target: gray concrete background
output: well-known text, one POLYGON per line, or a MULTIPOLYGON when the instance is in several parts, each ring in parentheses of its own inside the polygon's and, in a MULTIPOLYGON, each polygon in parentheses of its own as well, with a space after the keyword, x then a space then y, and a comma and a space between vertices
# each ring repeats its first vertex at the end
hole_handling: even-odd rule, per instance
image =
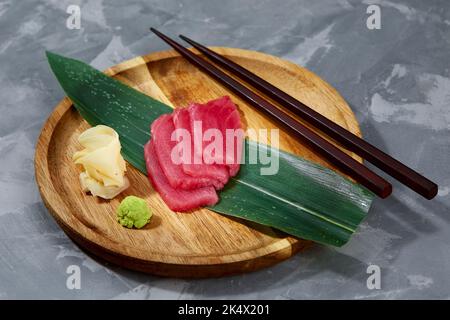
POLYGON ((450 298, 450 167, 450 3, 446 1, 385 1, 381 0, 273 1, 252 0, 248 1, 62 1, 56 0, 26 1, 0 0, 0 298, 85 298, 163 298, 183 299, 210 298, 226 299, 381 298, 450 298), (183 33, 209 45, 237 47, 261 51, 279 56, 305 66, 320 75, 338 89, 353 108, 366 139, 434 179, 440 186, 439 196, 428 202, 395 182, 393 196, 384 201, 376 200, 367 219, 349 243, 340 249, 318 246, 276 266, 249 274, 219 279, 190 281, 158 278, 99 263, 80 251, 57 226, 42 203, 34 181, 33 159, 35 142, 41 127, 63 93, 48 67, 43 52, 47 49, 88 62, 96 67, 105 68, 134 56, 168 48, 147 31, 151 25, 172 36, 183 33), (66 285, 66 268, 73 264, 81 266, 82 290, 67 290, 66 285), (81 4, 81 30, 69 30, 64 26, 68 15, 65 9, 71 4, 81 4), (379 4, 381 8, 382 30, 367 30, 366 25, 368 4, 379 4), (382 274, 382 290, 368 290, 366 269, 369 264, 379 264, 382 274))

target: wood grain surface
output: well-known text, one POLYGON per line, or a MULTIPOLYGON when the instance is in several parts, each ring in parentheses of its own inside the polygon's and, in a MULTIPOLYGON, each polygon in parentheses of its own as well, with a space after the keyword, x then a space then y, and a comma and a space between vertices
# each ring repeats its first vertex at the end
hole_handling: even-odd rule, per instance
MULTIPOLYGON (((73 153, 81 148, 77 141, 79 134, 89 126, 72 106, 69 99, 65 98, 56 107, 43 128, 36 147, 35 166, 37 183, 44 202, 52 215, 67 234, 84 249, 105 260, 124 267, 158 275, 185 278, 212 277, 251 271, 272 265, 287 258, 311 245, 309 241, 294 238, 276 230, 239 219, 227 217, 202 208, 189 213, 176 213, 171 211, 152 188, 146 176, 128 164, 127 174, 132 186, 113 200, 107 201, 82 193, 78 179, 80 171, 71 160, 73 153), (135 195, 146 199, 153 212, 153 218, 147 226, 139 230, 123 228, 116 220, 116 208, 126 195, 135 195)), ((143 92, 172 106, 184 106, 192 102, 204 102, 228 94, 237 105, 245 128, 278 128, 278 125, 201 72, 176 53, 171 50, 137 57, 108 69, 106 73, 143 92)), ((360 136, 359 126, 350 108, 337 91, 316 75, 301 67, 273 56, 247 50, 213 47, 217 51, 261 76, 352 132, 360 136)), ((280 128, 280 148, 331 168, 328 163, 280 128)), ((362 161, 358 156, 352 155, 355 159, 362 161)))

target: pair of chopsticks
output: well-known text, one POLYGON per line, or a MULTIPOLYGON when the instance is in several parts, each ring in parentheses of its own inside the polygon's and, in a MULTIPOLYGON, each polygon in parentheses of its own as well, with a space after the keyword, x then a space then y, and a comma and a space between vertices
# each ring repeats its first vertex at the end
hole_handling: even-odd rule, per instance
MULTIPOLYGON (((349 150, 357 154, 370 162, 427 199, 432 199, 437 194, 438 188, 436 184, 379 149, 330 120, 248 70, 219 54, 180 34, 181 38, 189 43, 211 60, 279 103, 336 141, 349 150)), ((297 137, 301 139, 330 162, 380 197, 385 198, 392 193, 392 185, 383 178, 345 153, 328 141, 284 112, 262 97, 228 75, 212 64, 192 52, 154 28, 149 29, 167 43, 189 61, 223 84, 252 105, 257 108, 264 111, 270 116, 288 127, 297 137)))

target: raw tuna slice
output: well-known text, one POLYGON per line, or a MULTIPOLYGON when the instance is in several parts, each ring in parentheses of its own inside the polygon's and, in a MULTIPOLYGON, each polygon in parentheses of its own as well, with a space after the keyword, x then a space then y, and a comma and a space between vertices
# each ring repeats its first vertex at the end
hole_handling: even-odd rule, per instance
POLYGON ((203 206, 213 205, 218 202, 218 198, 217 194, 212 186, 190 190, 176 189, 170 185, 160 166, 152 139, 145 145, 144 152, 147 170, 150 181, 155 189, 160 195, 169 208, 174 211, 188 211, 203 206))
MULTIPOLYGON (((202 140, 197 135, 200 122, 201 124, 201 134, 205 133, 208 129, 219 129, 223 137, 223 154, 222 161, 214 163, 227 165, 230 176, 235 176, 239 170, 243 144, 243 131, 241 131, 241 123, 239 113, 235 105, 227 95, 223 97, 204 104, 193 104, 188 107, 191 124, 191 129, 194 139, 202 140), (227 140, 227 130, 232 132, 241 134, 234 138, 227 140), (231 141, 234 145, 230 148, 226 148, 231 141)), ((194 151, 197 156, 204 155, 204 150, 211 141, 203 141, 203 143, 194 143, 194 151)), ((207 159, 203 160, 208 163, 207 159)))
POLYGON ((200 154, 198 159, 197 159, 199 163, 194 162, 193 142, 191 133, 189 112, 187 108, 179 108, 174 110, 173 117, 173 121, 176 129, 185 129, 189 133, 191 137, 190 142, 190 148, 191 152, 189 161, 183 161, 182 166, 183 171, 189 175, 194 177, 205 178, 209 178, 217 181, 214 185, 217 189, 221 189, 228 182, 229 176, 228 170, 226 166, 222 165, 212 164, 205 164, 200 154))
POLYGON ((172 115, 166 114, 161 116, 152 123, 151 128, 151 132, 153 143, 154 143, 159 164, 170 185, 174 188, 179 188, 187 190, 208 186, 214 186, 223 187, 223 183, 218 183, 217 180, 206 177, 194 177, 187 174, 183 171, 181 163, 181 158, 176 157, 176 152, 172 153, 178 143, 171 140, 171 136, 175 129, 173 122, 172 115))

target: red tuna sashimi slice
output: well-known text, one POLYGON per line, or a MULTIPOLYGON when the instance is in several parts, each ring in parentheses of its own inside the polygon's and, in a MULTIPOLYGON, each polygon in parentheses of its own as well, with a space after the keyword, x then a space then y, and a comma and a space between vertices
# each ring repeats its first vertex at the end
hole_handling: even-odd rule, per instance
MULTIPOLYGON (((176 158, 176 152, 172 153, 178 142, 170 140, 175 128, 173 122, 172 115, 164 114, 154 121, 151 126, 151 134, 155 147, 160 166, 170 185, 174 188, 179 188, 188 190, 217 184, 217 181, 213 179, 204 177, 194 177, 187 174, 183 171, 181 163, 181 158, 176 158)), ((219 187, 223 187, 223 184, 219 184, 219 187)))
POLYGON ((188 211, 200 207, 213 205, 218 202, 218 198, 217 194, 212 186, 189 190, 177 189, 173 188, 169 183, 160 166, 156 151, 152 139, 144 146, 144 153, 149 180, 155 189, 160 195, 169 208, 174 211, 188 211))
POLYGON ((182 163, 182 168, 184 172, 191 176, 198 177, 204 177, 213 179, 218 181, 214 184, 217 189, 221 189, 227 183, 229 178, 229 174, 226 166, 214 164, 205 164, 200 154, 196 162, 194 161, 193 142, 191 132, 189 111, 185 108, 179 108, 174 110, 173 117, 173 121, 176 129, 182 129, 186 130, 190 135, 190 159, 188 159, 182 163))
POLYGON ((227 95, 223 97, 204 104, 191 104, 188 109, 190 115, 191 129, 194 139, 197 139, 197 143, 194 143, 194 151, 197 156, 202 155, 210 141, 204 141, 200 143, 202 135, 209 129, 219 129, 223 137, 223 156, 221 160, 218 164, 223 164, 227 166, 229 171, 230 176, 236 175, 239 170, 243 144, 243 131, 241 131, 241 123, 239 113, 235 105, 227 95), (234 143, 233 148, 227 148, 226 138, 227 130, 231 130, 232 133, 236 132, 240 135, 233 139, 234 143), (201 123, 201 132, 198 130, 201 123))
MULTIPOLYGON (((230 176, 235 176, 238 172, 240 168, 240 162, 242 155, 243 146, 244 138, 244 131, 240 131, 235 133, 239 135, 235 138, 233 138, 234 146, 230 151, 226 153, 226 164, 228 165, 229 169, 230 176)), ((224 126, 225 130, 231 128, 234 130, 241 130, 241 122, 239 114, 237 110, 232 112, 224 122, 224 126)))

